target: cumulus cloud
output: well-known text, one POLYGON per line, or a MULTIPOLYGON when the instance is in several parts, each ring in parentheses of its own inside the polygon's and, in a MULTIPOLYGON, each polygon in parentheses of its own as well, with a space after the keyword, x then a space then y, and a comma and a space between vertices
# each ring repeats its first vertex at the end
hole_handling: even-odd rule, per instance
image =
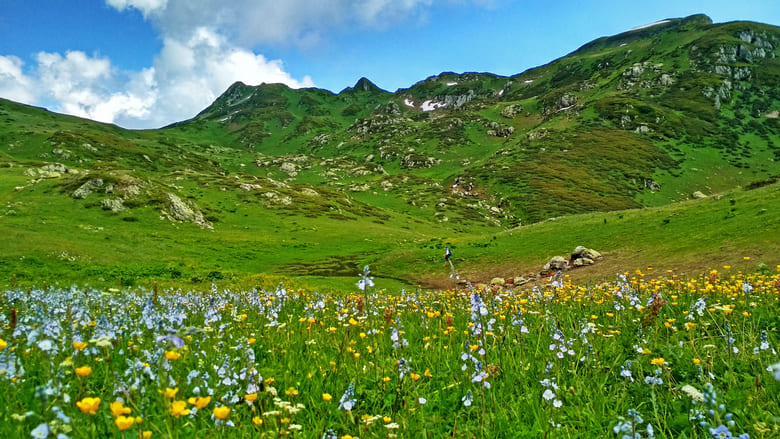
POLYGON ((271 43, 293 43, 307 45, 319 40, 322 34, 332 29, 344 27, 377 27, 384 28, 396 24, 409 16, 420 12, 435 0, 284 0, 235 0, 231 1, 217 0, 106 0, 109 5, 119 10, 130 8, 138 9, 158 27, 162 33, 169 37, 181 39, 195 29, 202 27, 209 27, 248 46, 271 43))
POLYGON ((12 100, 32 104, 37 104, 37 97, 35 93, 34 78, 28 76, 23 73, 23 64, 22 60, 14 56, 0 56, 0 96, 12 100))
POLYGON ((164 10, 168 0, 106 0, 106 3, 120 11, 130 8, 134 8, 142 12, 142 14, 146 17, 161 10, 164 10))
POLYGON ((54 110, 103 122, 115 122, 117 118, 124 117, 141 119, 148 116, 155 99, 148 88, 151 84, 148 71, 127 74, 127 79, 117 76, 108 58, 91 57, 80 51, 69 51, 63 56, 56 53, 41 52, 36 57, 38 63, 37 76, 37 84, 47 100, 56 102, 54 110))
POLYGON ((266 83, 282 83, 294 88, 315 86, 310 77, 296 80, 286 71, 280 60, 268 60, 263 56, 230 44, 224 37, 207 28, 196 28, 185 41, 169 38, 164 39, 162 49, 149 68, 138 71, 119 71, 108 58, 88 55, 79 51, 70 51, 64 54, 41 52, 35 57, 37 65, 31 75, 24 74, 22 60, 12 56, 0 56, 0 96, 28 104, 51 104, 51 110, 108 123, 116 123, 127 128, 154 128, 190 118, 209 105, 236 80, 251 85, 266 83))
POLYGON ((214 101, 229 86, 238 80, 250 85, 257 85, 263 83, 282 83, 294 88, 315 86, 308 76, 299 81, 284 70, 282 62, 278 60, 268 60, 261 55, 230 45, 225 38, 206 28, 197 28, 186 42, 171 38, 165 39, 162 50, 154 62, 154 79, 157 96, 153 119, 160 125, 190 118, 214 101))

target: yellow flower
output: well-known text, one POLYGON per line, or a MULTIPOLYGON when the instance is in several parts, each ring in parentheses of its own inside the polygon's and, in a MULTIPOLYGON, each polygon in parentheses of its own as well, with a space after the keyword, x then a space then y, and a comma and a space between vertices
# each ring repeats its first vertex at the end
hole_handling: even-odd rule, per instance
POLYGON ((150 439, 152 435, 152 431, 143 431, 143 433, 141 435, 141 439, 150 439))
POLYGON ((252 421, 254 425, 259 426, 263 424, 263 419, 258 416, 256 416, 252 418, 252 421))
POLYGON ((413 372, 410 375, 413 380, 416 381, 420 379, 421 377, 422 376, 413 372))
POLYGON ((7 342, 2 339, 0 339, 0 351, 4 350, 7 346, 7 342))
POLYGON ((272 384, 275 380, 273 377, 268 377, 270 378, 265 379, 265 384, 268 385, 272 384))
POLYGON ((123 415, 131 414, 131 408, 125 407, 121 401, 116 401, 109 404, 110 409, 113 417, 119 417, 123 415))
POLYGON ((257 341, 256 340, 255 338, 249 338, 248 340, 248 344, 252 345, 253 344, 257 341))
POLYGON ((251 402, 255 401, 257 398, 258 394, 256 393, 252 393, 250 394, 246 394, 244 398, 245 398, 246 401, 251 402))
POLYGON ((432 375, 429 369, 426 369, 423 375, 428 378, 432 378, 432 375))
POLYGON ((388 377, 383 377, 382 379, 382 383, 383 382, 385 383, 390 381, 391 379, 388 377))
POLYGON ((79 351, 84 349, 88 346, 86 342, 73 341, 72 345, 75 350, 79 351))
POLYGON ((384 416, 383 418, 383 422, 386 423, 390 423, 392 420, 392 418, 388 416, 384 416))
POLYGON ((177 417, 189 415, 190 410, 186 408, 186 401, 172 401, 169 412, 172 416, 177 417))
POLYGON ((181 354, 177 352, 173 351, 165 351, 165 357, 170 361, 178 360, 181 356, 181 354))
POLYGON ((76 402, 77 407, 84 413, 87 414, 94 415, 100 406, 101 400, 100 398, 85 397, 81 400, 76 402))
POLYGON ((331 401, 332 400, 332 396, 328 393, 323 393, 322 395, 322 399, 327 402, 331 401))
POLYGON ((299 394, 298 390, 292 387, 289 387, 285 392, 286 395, 289 396, 295 396, 299 394))
POLYGON ((175 398, 176 394, 177 394, 179 389, 177 388, 172 389, 170 388, 166 388, 164 392, 165 397, 168 398, 172 399, 175 398))
POLYGON ((699 365, 701 362, 702 361, 698 358, 694 358, 693 360, 693 364, 695 365, 699 365))
POLYGON ((187 400, 188 403, 195 406, 198 410, 201 410, 209 404, 211 400, 211 396, 206 396, 208 397, 192 397, 187 400))
POLYGON ((219 406, 221 407, 215 407, 212 412, 215 418, 219 420, 223 420, 227 418, 231 410, 229 407, 223 406, 219 406))
POLYGON ((666 363, 665 362, 664 358, 660 358, 653 358, 651 361, 652 364, 658 366, 662 366, 666 363))
POLYGON ((83 366, 75 369, 75 373, 80 376, 83 377, 89 376, 92 372, 92 368, 89 366, 83 366))
POLYGON ((131 417, 120 416, 116 418, 115 423, 118 429, 121 431, 127 430, 127 429, 131 428, 135 421, 135 418, 131 417))

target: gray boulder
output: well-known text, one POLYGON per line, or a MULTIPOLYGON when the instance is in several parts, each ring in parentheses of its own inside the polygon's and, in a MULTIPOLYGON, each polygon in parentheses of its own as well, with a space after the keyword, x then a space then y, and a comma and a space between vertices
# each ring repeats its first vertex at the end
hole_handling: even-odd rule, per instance
POLYGON ((596 262, 592 259, 583 257, 584 258, 579 258, 573 261, 572 265, 575 267, 580 267, 594 264, 596 262))
POLYGON ((602 259, 602 255, 597 251, 593 249, 587 248, 583 246, 579 246, 575 248, 570 257, 570 262, 573 267, 580 267, 594 264, 598 260, 602 259))
POLYGON ((172 193, 168 193, 169 202, 168 211, 163 211, 164 216, 165 215, 171 220, 182 222, 191 222, 203 228, 213 229, 213 226, 205 220, 202 213, 197 206, 188 204, 172 193))
POLYGON ((109 210, 113 212, 119 212, 124 210, 125 208, 123 204, 123 200, 118 198, 108 198, 101 201, 101 207, 105 210, 109 210))
POLYGON ((71 195, 73 198, 82 199, 87 198, 91 194, 97 190, 103 187, 104 181, 98 178, 89 180, 76 189, 71 195))
POLYGON ((569 261, 565 257, 561 256, 554 256, 543 266, 542 272, 557 271, 563 271, 569 268, 569 261))

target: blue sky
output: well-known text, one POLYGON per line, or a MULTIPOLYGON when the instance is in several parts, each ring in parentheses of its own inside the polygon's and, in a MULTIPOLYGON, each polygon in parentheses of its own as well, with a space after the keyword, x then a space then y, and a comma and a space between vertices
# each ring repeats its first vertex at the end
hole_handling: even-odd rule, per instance
POLYGON ((512 75, 553 60, 598 37, 612 35, 659 20, 704 13, 717 22, 748 20, 780 25, 780 7, 775 0, 728 1, 724 0, 595 1, 477 0, 0 0, 0 97, 131 128, 154 128, 195 116, 237 79, 253 86, 263 82, 282 82, 292 87, 313 86, 338 92, 364 76, 391 92, 444 71, 477 71, 512 75))

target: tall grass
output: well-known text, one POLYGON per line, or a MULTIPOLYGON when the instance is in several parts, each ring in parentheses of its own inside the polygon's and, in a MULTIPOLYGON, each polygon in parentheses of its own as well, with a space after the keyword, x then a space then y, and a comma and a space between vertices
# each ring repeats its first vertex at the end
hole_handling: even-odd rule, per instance
POLYGON ((354 294, 323 294, 315 291, 249 290, 174 291, 62 289, 9 289, 0 294, 0 392, 5 398, 0 413, 0 436, 7 437, 220 437, 624 437, 708 438, 722 434, 774 437, 780 432, 777 360, 780 273, 762 266, 760 272, 748 273, 753 263, 747 260, 739 267, 725 267, 692 278, 650 271, 620 274, 614 279, 590 286, 574 284, 565 276, 555 276, 545 285, 525 290, 402 291, 397 294, 372 293, 370 283, 354 294))

